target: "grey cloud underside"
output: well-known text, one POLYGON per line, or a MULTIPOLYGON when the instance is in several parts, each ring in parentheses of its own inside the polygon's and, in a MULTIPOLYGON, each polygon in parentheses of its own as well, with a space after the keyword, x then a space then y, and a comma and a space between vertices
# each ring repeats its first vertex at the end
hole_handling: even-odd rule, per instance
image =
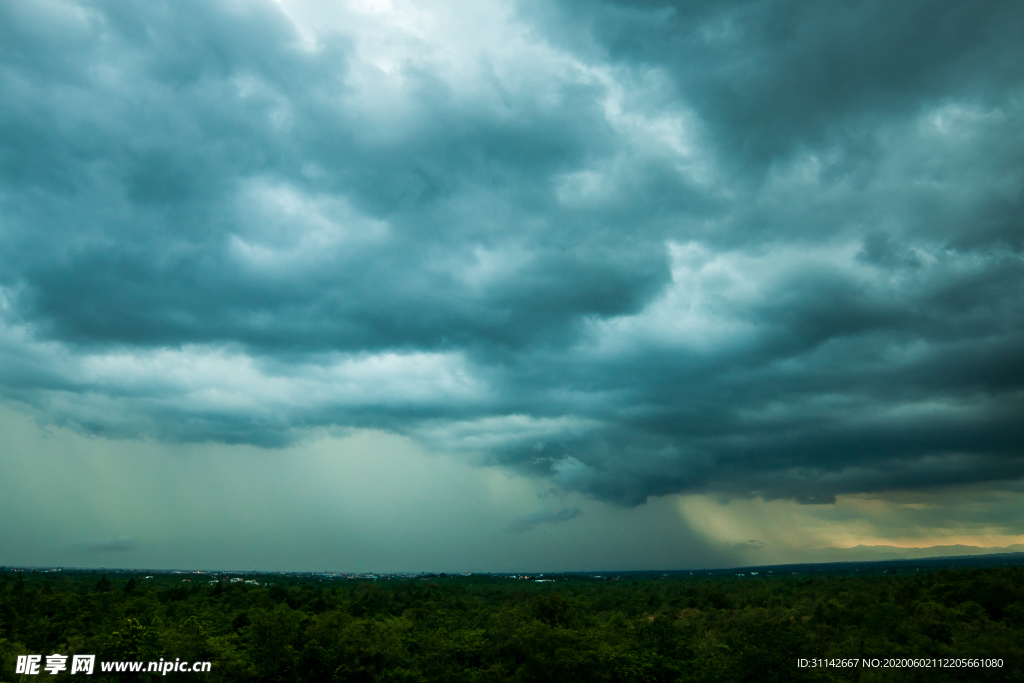
POLYGON ((616 2, 597 5, 569 0, 564 17, 581 14, 590 20, 565 22, 570 40, 579 45, 597 45, 613 59, 664 65, 730 153, 728 160, 757 174, 801 145, 842 144, 852 155, 832 173, 869 172, 881 151, 876 135, 880 119, 912 115, 930 103, 960 98, 1000 105, 1019 89, 1024 48, 1019 44, 1021 8, 1010 0, 988 4, 983 8, 950 4, 941 6, 918 0, 893 5, 881 1, 817 3, 813 8, 794 0, 749 0, 690 2, 616 2))
POLYGON ((494 463, 552 478, 558 486, 629 504, 678 491, 717 491, 827 503, 840 494, 1024 477, 1024 225, 1024 12, 1018 2, 936 8, 932 3, 805 5, 785 2, 519 5, 518 16, 547 49, 578 65, 537 72, 539 87, 516 87, 497 71, 465 91, 432 61, 413 52, 400 67, 401 96, 366 92, 366 72, 382 84, 391 77, 366 66, 356 34, 322 36, 316 51, 302 48, 299 32, 273 4, 156 3, 134 6, 98 2, 59 21, 11 4, 0 7, 0 272, 5 330, 0 371, 5 395, 35 407, 40 419, 103 434, 284 445, 305 427, 334 425, 391 429, 440 448, 484 451, 494 463), (330 368, 352 360, 346 381, 373 384, 379 355, 453 363, 443 382, 369 397, 360 387, 340 398, 330 368), (158 368, 198 349, 225 362, 249 358, 256 378, 220 403, 209 395, 231 391, 230 377, 204 394, 205 365, 186 378, 158 368), (251 396, 266 378, 299 388, 289 400, 251 396), (118 354, 142 358, 130 378, 102 373, 118 354), (682 122, 679 150, 659 137, 666 121, 682 122))

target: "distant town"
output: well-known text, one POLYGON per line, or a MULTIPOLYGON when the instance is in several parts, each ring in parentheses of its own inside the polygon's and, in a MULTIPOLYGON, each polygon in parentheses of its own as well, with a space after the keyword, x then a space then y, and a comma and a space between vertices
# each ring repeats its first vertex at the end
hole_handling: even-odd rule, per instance
POLYGON ((997 554, 855 562, 812 563, 687 570, 637 570, 589 572, 370 572, 222 570, 195 570, 110 567, 88 568, 64 567, 0 566, 0 572, 99 574, 132 576, 142 581, 176 579, 183 582, 240 584, 256 586, 272 583, 289 583, 297 581, 352 581, 431 580, 488 581, 501 580, 552 583, 560 581, 617 581, 622 579, 643 580, 671 579, 678 580, 690 577, 720 577, 763 578, 804 574, 882 574, 954 568, 1010 566, 1024 566, 1024 553, 1001 553, 997 554))

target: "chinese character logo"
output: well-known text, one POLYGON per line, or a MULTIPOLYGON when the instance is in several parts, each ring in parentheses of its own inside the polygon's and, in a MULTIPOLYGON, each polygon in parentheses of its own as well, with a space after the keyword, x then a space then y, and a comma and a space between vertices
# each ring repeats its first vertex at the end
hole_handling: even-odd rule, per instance
POLYGON ((45 670, 52 675, 55 675, 60 672, 66 670, 67 656, 54 653, 46 657, 46 661, 45 670))
POLYGON ((39 667, 42 657, 41 655, 21 655, 17 657, 16 668, 16 673, 33 675, 39 673, 39 667))
MULTIPOLYGON (((40 667, 43 659, 42 655, 21 655, 17 657, 15 674, 40 675, 40 667)), ((95 661, 96 655, 73 655, 71 663, 71 675, 80 673, 90 675, 94 672, 95 661)), ((66 671, 68 656, 56 653, 46 656, 45 664, 42 668, 51 675, 66 671)))
POLYGON ((95 661, 95 655, 73 655, 72 662, 71 674, 82 673, 90 675, 93 674, 95 661))

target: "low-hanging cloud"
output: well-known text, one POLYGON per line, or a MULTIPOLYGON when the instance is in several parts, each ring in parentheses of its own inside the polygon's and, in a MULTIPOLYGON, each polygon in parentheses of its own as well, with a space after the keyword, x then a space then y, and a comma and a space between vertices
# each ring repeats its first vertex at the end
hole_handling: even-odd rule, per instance
POLYGON ((701 491, 828 504, 841 494, 1017 479, 1024 476, 1024 97, 1024 10, 1015 2, 937 13, 929 3, 864 3, 834 11, 781 1, 720 3, 435 3, 428 10, 401 2, 316 8, 304 2, 155 2, 138 5, 70 1, 0 6, 0 384, 4 397, 31 407, 39 421, 111 436, 283 446, 324 426, 372 428, 408 435, 437 450, 477 452, 487 463, 550 478, 556 486, 632 506, 663 494, 701 491))
POLYGON ((542 524, 556 524, 569 521, 583 515, 582 511, 578 508, 564 508, 558 511, 545 509, 524 517, 516 521, 511 528, 513 531, 522 532, 529 531, 542 524))

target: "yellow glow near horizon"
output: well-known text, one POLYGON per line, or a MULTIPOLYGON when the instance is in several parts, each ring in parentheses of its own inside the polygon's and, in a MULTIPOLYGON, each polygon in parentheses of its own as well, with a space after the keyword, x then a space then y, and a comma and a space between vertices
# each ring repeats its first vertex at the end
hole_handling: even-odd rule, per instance
POLYGON ((695 530, 706 538, 720 544, 762 551, 766 559, 785 561, 792 552, 820 549, 848 549, 860 546, 886 546, 903 549, 956 545, 984 548, 1002 548, 1024 543, 1024 530, 1011 511, 1024 502, 1024 495, 1017 491, 991 490, 979 485, 953 495, 937 492, 839 496, 834 505, 801 505, 788 500, 736 499, 728 501, 707 495, 681 496, 677 504, 683 519, 695 530), (982 506, 994 512, 986 515, 976 514, 982 506))

